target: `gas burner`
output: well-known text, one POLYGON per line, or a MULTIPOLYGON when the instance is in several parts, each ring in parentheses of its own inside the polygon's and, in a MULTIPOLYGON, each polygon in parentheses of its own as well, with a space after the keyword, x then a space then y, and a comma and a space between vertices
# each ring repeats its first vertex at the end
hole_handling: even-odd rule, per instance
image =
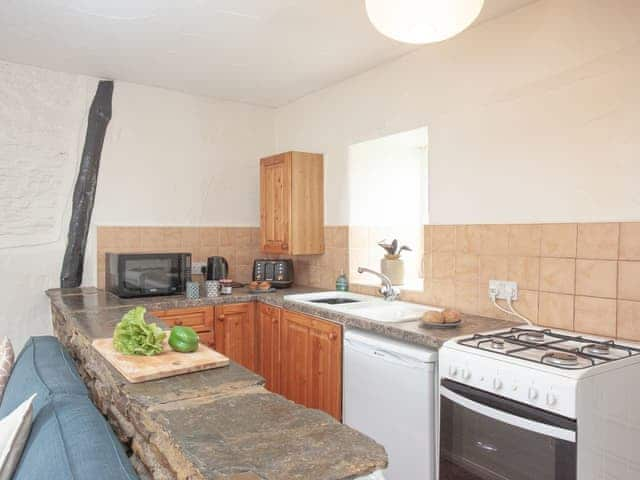
POLYGON ((581 352, 594 355, 599 355, 606 356, 610 354, 610 345, 607 343, 599 343, 597 344, 592 344, 582 347, 581 352))
POLYGON ((543 331, 527 331, 517 336, 517 339, 520 340, 533 343, 545 343, 545 335, 543 331))
POLYGON ((505 348, 505 343, 504 339, 500 338, 493 338, 491 342, 491 346, 493 349, 502 350, 505 348))
POLYGON ((575 366, 578 365, 578 356, 574 354, 570 353, 563 352, 557 351, 546 353, 542 358, 542 362, 545 363, 558 366, 565 367, 575 366))

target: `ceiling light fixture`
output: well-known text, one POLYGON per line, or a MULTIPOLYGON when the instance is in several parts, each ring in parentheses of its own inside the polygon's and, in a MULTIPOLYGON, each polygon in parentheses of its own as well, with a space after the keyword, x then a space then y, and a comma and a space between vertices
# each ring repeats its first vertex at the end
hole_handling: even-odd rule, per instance
POLYGON ((469 27, 481 12, 485 0, 365 0, 367 13, 371 22, 380 33, 391 38, 402 42, 414 44, 423 44, 437 42, 453 37, 469 27))

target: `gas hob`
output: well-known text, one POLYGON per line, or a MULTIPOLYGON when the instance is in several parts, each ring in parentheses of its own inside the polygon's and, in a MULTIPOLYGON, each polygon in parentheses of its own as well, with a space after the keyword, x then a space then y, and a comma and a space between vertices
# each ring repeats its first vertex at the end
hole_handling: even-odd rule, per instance
POLYGON ((580 384, 586 385, 591 377, 608 378, 630 375, 629 382, 636 381, 640 372, 640 345, 595 336, 549 329, 522 326, 508 329, 454 338, 446 342, 440 350, 439 365, 440 378, 456 382, 570 418, 575 418, 580 395, 580 384))
POLYGON ((493 332, 489 334, 477 334, 470 337, 458 339, 457 344, 472 347, 481 350, 538 363, 561 369, 584 369, 605 363, 640 355, 640 349, 617 343, 613 340, 604 340, 572 334, 566 334, 546 329, 542 330, 527 328, 512 328, 508 330, 493 332))

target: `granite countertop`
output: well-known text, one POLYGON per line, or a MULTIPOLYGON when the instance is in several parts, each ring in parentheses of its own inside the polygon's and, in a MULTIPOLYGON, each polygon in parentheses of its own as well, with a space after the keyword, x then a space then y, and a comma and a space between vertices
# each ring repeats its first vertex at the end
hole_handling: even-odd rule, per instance
MULTIPOLYGON (((461 327, 448 330, 425 329, 418 321, 398 324, 385 324, 284 299, 285 295, 323 291, 314 288, 297 287, 264 294, 251 294, 245 289, 235 289, 232 295, 190 300, 180 296, 122 299, 108 292, 91 287, 74 289, 53 289, 47 291, 52 306, 54 331, 73 356, 98 408, 107 416, 121 440, 131 446, 133 463, 143 479, 163 479, 190 478, 194 479, 275 480, 315 479, 322 480, 352 479, 386 467, 387 458, 383 447, 356 431, 341 424, 325 413, 300 406, 264 389, 261 377, 233 362, 227 367, 131 385, 90 346, 93 339, 110 337, 121 316, 134 306, 143 305, 149 312, 206 305, 257 301, 320 317, 347 327, 358 328, 435 349, 452 337, 514 326, 511 322, 466 315, 461 327)), ((163 322, 147 312, 147 321, 163 322)))
MULTIPOLYGON (((142 479, 287 480, 324 480, 353 479, 387 467, 387 457, 383 447, 364 435, 340 423, 324 412, 303 407, 265 389, 262 377, 233 362, 227 367, 136 384, 128 383, 91 345, 93 339, 111 336, 115 325, 132 306, 142 304, 152 310, 200 305, 210 300, 190 301, 176 297, 156 299, 123 300, 95 288, 47 291, 51 301, 55 333, 72 355, 97 407, 107 416, 118 436, 132 451, 131 460, 142 479)), ((254 298, 246 292, 237 292, 234 296, 218 298, 214 301, 243 302, 254 298)))
POLYGON ((107 322, 96 321, 95 317, 108 316, 108 311, 118 309, 120 315, 134 306, 143 305, 151 312, 179 308, 184 308, 225 303, 240 303, 256 301, 319 317, 342 325, 348 328, 357 328, 373 332, 380 335, 432 348, 439 348, 450 338, 484 332, 492 330, 510 328, 520 324, 508 321, 472 315, 464 315, 461 327, 446 329, 426 328, 418 321, 391 324, 378 322, 360 317, 287 300, 283 297, 288 295, 326 291, 321 289, 297 286, 270 293, 252 294, 245 288, 234 289, 233 294, 215 297, 202 297, 196 300, 187 299, 184 295, 127 299, 122 299, 108 292, 91 287, 78 289, 54 289, 46 291, 53 305, 63 311, 72 313, 87 312, 98 312, 91 316, 91 322, 83 322, 84 315, 76 315, 78 319, 96 337, 110 337, 115 323, 109 318, 107 322), (99 324, 102 332, 95 330, 99 324))

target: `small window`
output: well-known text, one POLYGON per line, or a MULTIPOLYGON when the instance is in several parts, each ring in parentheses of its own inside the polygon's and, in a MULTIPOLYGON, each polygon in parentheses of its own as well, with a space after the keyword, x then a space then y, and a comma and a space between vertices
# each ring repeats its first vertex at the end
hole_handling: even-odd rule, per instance
POLYGON ((404 269, 404 280, 393 282, 406 289, 423 290, 423 227, 428 221, 428 163, 427 158, 428 134, 427 127, 421 128, 351 145, 349 149, 348 167, 350 251, 350 279, 352 283, 370 285, 380 283, 373 275, 356 273, 360 265, 381 272, 381 261, 386 251, 377 244, 383 242, 390 243, 395 239, 402 245, 408 246, 412 251, 402 251, 400 255, 404 269))

